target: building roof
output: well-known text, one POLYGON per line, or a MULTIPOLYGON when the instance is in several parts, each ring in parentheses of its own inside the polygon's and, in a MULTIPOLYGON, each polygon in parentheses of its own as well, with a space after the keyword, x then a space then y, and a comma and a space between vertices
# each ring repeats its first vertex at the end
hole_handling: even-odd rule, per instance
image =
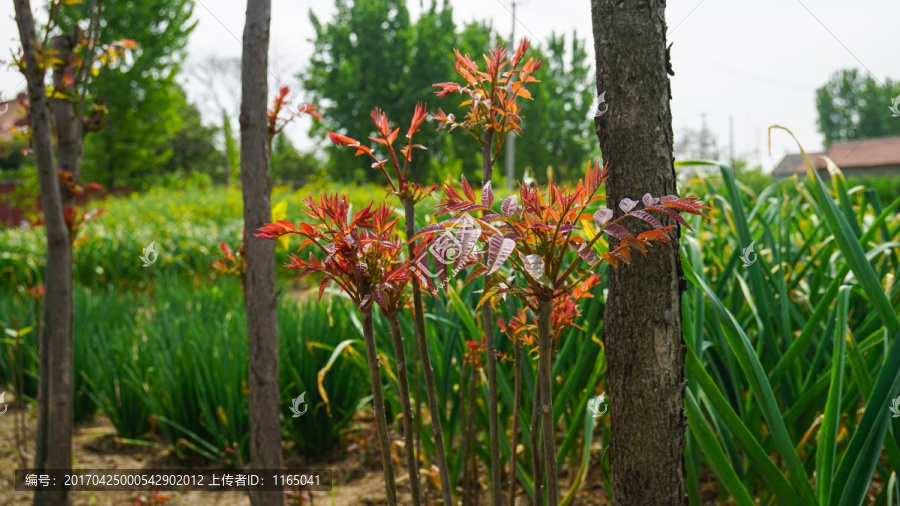
MULTIPOLYGON (((817 169, 826 169, 826 163, 822 156, 827 156, 843 170, 850 170, 871 167, 900 166, 900 137, 887 137, 881 138, 842 142, 837 142, 831 145, 824 153, 807 153, 817 169)), ((775 176, 786 176, 805 173, 805 166, 801 154, 789 154, 784 157, 774 170, 775 176)))
POLYGON ((0 102, 0 141, 9 142, 13 137, 13 131, 16 123, 23 119, 25 113, 24 108, 17 98, 0 102))

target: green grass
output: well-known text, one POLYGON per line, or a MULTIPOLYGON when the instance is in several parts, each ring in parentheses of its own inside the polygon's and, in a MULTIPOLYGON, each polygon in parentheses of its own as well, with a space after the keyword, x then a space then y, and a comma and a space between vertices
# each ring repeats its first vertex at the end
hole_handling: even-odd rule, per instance
MULTIPOLYGON (((699 468, 703 461, 720 478, 720 498, 731 496, 744 505, 749 497, 758 497, 762 504, 861 505, 874 477, 887 484, 899 462, 897 430, 886 407, 900 387, 899 339, 900 288, 893 281, 896 275, 900 200, 881 202, 873 191, 849 190, 839 175, 828 186, 821 179, 807 184, 796 178, 773 184, 754 199, 739 189, 731 170, 722 166, 721 177, 700 182, 708 191, 699 194, 714 204, 714 230, 700 224, 699 235, 686 237, 683 263, 690 286, 684 298, 685 337, 689 350, 687 373, 690 383, 687 407, 691 430, 688 446, 689 489, 692 503, 699 501, 699 468), (756 261, 746 267, 739 256, 755 240, 756 261)), ((885 504, 887 490, 883 488, 875 504, 885 504)))
MULTIPOLYGON (((897 279, 900 199, 835 178, 828 182, 793 178, 755 189, 743 184, 725 167, 716 174, 696 178, 680 192, 700 197, 712 206, 711 220, 692 219, 696 232, 682 232, 682 263, 688 284, 682 300, 688 385, 685 404, 689 425, 686 463, 690 504, 700 504, 700 476, 704 467, 717 476, 719 499, 733 498, 738 504, 861 504, 873 481, 891 485, 880 489, 874 504, 889 504, 897 495, 895 470, 900 463, 900 419, 892 419, 887 405, 900 393, 900 284, 897 279), (747 267, 740 257, 752 241, 757 259, 747 267)), ((223 239, 236 248, 242 227, 239 190, 223 188, 150 192, 104 202, 109 213, 83 228, 76 250, 76 418, 82 419, 101 409, 124 438, 161 437, 183 454, 194 452, 221 463, 231 460, 225 449, 236 442, 247 459, 246 330, 241 290, 236 280, 215 275, 210 269, 223 239), (158 261, 148 269, 137 258, 150 239, 162 246, 158 261)), ((284 441, 291 450, 311 455, 335 447, 351 417, 371 402, 358 318, 351 304, 336 295, 300 304, 282 293, 279 314, 284 441), (303 390, 310 410, 301 418, 291 418, 288 405, 303 390)), ((587 400, 605 389, 606 363, 601 341, 606 273, 602 281, 584 307, 579 326, 563 335, 555 359, 554 415, 559 429, 558 461, 580 476, 591 441, 609 441, 608 418, 586 419, 587 400)), ((479 382, 474 433, 463 430, 461 382, 465 341, 482 335, 471 312, 478 298, 474 286, 456 285, 428 305, 427 328, 439 398, 445 401, 441 413, 452 480, 462 477, 462 437, 474 438, 477 457, 488 466, 486 384, 479 382)), ((35 306, 24 290, 40 282, 42 240, 40 230, 0 229, 0 287, 13 296, 0 298, 0 322, 9 331, 0 345, 0 381, 13 384, 10 352, 15 350, 15 328, 24 329, 25 395, 36 392, 36 346, 35 306)), ((525 361, 519 441, 527 450, 518 460, 517 474, 531 495, 530 428, 535 366, 525 361)), ((395 362, 385 321, 378 315, 376 329, 389 413, 399 431, 395 362)), ((513 405, 512 363, 501 362, 499 369, 500 420, 511 420, 513 405)), ((289 216, 298 220, 303 191, 277 190, 272 202, 287 201, 289 216)), ((384 194, 380 188, 344 187, 331 190, 349 191, 355 208, 384 194)), ((427 420, 418 420, 425 468, 433 463, 434 449, 427 420)), ((402 318, 412 373, 412 327, 408 314, 402 318)), ((500 440, 504 462, 511 456, 508 425, 500 440)), ((511 355, 512 344, 500 335, 497 349, 511 355)), ((289 289, 289 272, 280 268, 279 287, 289 289)), ((424 382, 411 381, 424 405, 424 382)), ((505 305, 495 315, 509 318, 505 305)))

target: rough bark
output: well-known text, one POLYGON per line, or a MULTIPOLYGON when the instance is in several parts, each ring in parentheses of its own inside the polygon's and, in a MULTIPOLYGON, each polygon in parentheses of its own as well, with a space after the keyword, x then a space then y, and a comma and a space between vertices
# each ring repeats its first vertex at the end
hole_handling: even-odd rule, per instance
POLYGON ((410 396, 405 347, 403 340, 398 313, 395 311, 387 314, 396 361, 399 392, 402 410, 402 417, 405 445, 405 449, 412 499, 415 506, 421 505, 421 497, 417 458, 414 449, 414 432, 412 408, 410 402, 410 396))
POLYGON ((380 375, 380 368, 374 336, 373 316, 371 308, 361 311, 361 316, 366 352, 370 375, 370 380, 373 391, 373 408, 376 424, 376 429, 380 452, 386 491, 386 499, 391 506, 397 505, 397 500, 395 476, 388 437, 386 417, 380 375))
MULTIPOLYGON (((684 353, 681 323, 681 269, 679 253, 679 232, 676 228, 669 243, 655 243, 646 256, 636 255, 632 264, 610 269, 609 295, 605 311, 604 334, 609 371, 609 389, 611 425, 611 459, 614 505, 686 505, 684 454, 686 425, 683 410, 684 353)), ((604 92, 610 105, 608 111, 594 121, 605 161, 610 162, 610 177, 607 183, 608 204, 619 217, 622 213, 616 204, 626 197, 639 200, 646 192, 656 196, 676 193, 670 104, 669 65, 666 43, 665 2, 661 0, 634 1, 592 0, 592 15, 597 67, 598 94, 604 92)), ((647 229, 641 224, 632 223, 635 232, 647 229)))
MULTIPOLYGON (((248 371, 251 466, 255 469, 278 469, 282 468, 277 309, 277 295, 275 289, 275 242, 254 237, 253 232, 271 220, 269 165, 269 144, 267 120, 267 61, 271 5, 270 0, 248 0, 243 38, 242 73, 242 97, 240 117, 241 137, 241 165, 244 218, 245 236, 246 268, 244 276, 244 290, 248 332, 248 371)), ((250 498, 253 505, 283 505, 283 494, 279 492, 251 492, 250 498)))
MULTIPOLYGON (((441 424, 441 406, 438 401, 431 358, 425 332, 424 315, 424 304, 420 285, 417 276, 412 276, 413 294, 413 309, 415 338, 421 354, 421 358, 431 422, 432 433, 435 444, 437 463, 439 470, 444 504, 453 504, 452 497, 452 488, 450 482, 441 424)), ((403 203, 405 215, 405 230, 407 238, 415 237, 415 203, 410 199, 404 199, 403 203)), ((408 245, 408 255, 410 259, 415 258, 414 251, 414 244, 410 241, 408 245)))
MULTIPOLYGON (((483 305, 483 323, 486 346, 486 361, 488 376, 488 400, 491 467, 491 504, 501 505, 501 485, 502 469, 500 458, 497 382, 497 363, 496 348, 494 338, 494 320, 491 305, 488 303, 483 305)), ((489 128, 484 132, 484 143, 482 147, 483 176, 481 181, 482 186, 492 181, 492 173, 493 169, 492 152, 494 136, 494 131, 489 128)), ((484 283, 488 282, 490 276, 484 275, 484 283)))
POLYGON ((553 307, 553 300, 538 300, 538 312, 539 368, 537 380, 540 384, 541 395, 540 400, 540 410, 542 426, 541 440, 543 451, 542 457, 545 468, 547 488, 547 506, 556 506, 558 502, 558 487, 557 464, 555 445, 555 434, 552 409, 552 373, 553 341, 551 335, 551 319, 553 307))
MULTIPOLYGON (((16 19, 24 53, 25 75, 27 81, 31 126, 47 240, 47 252, 44 279, 45 295, 41 318, 38 418, 38 436, 34 467, 39 470, 50 469, 70 469, 72 461, 73 407, 72 320, 72 257, 68 230, 63 217, 62 203, 52 146, 50 114, 44 81, 45 71, 37 56, 40 46, 29 0, 14 0, 16 19)), ((71 498, 67 491, 35 493, 34 504, 52 506, 71 504, 71 498)))
MULTIPOLYGON (((52 98, 57 142, 56 147, 57 151, 58 169, 71 172, 77 182, 81 167, 83 150, 83 124, 81 116, 78 111, 76 96, 52 98)), ((74 72, 74 57, 73 53, 76 43, 75 34, 66 34, 53 37, 51 47, 59 53, 55 56, 64 62, 53 69, 53 82, 56 89, 72 93, 72 89, 64 90, 62 81, 67 72, 74 72)), ((60 184, 62 203, 66 206, 73 206, 73 196, 64 185, 60 184)))

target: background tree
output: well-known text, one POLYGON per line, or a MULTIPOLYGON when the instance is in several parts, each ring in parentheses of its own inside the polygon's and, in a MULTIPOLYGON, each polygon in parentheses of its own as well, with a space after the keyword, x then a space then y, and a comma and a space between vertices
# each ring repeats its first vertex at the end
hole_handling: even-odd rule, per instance
MULTIPOLYGON (((412 43, 410 17, 404 0, 375 0, 360 2, 336 0, 337 11, 331 23, 324 24, 311 12, 310 17, 314 30, 314 51, 304 84, 310 98, 320 105, 322 114, 332 122, 330 129, 342 132, 373 132, 369 112, 377 106, 381 106, 389 117, 402 117, 415 107, 415 98, 407 98, 409 88, 405 80, 409 73, 407 65, 412 43)), ((328 146, 328 172, 346 180, 373 180, 378 173, 363 169, 347 170, 358 165, 352 162, 353 154, 328 146)), ((315 126, 313 131, 324 136, 324 130, 315 126)))
POLYGON ((547 43, 535 49, 535 57, 543 62, 539 76, 542 84, 534 88, 534 100, 523 113, 522 135, 529 141, 515 144, 517 165, 520 169, 516 176, 520 179, 528 167, 540 182, 547 181, 547 167, 552 167, 555 181, 577 181, 582 174, 584 161, 599 154, 599 146, 596 138, 587 127, 593 119, 588 110, 594 98, 592 82, 593 78, 584 42, 573 33, 568 49, 564 35, 551 34, 547 43))
MULTIPOLYGON (((74 185, 82 151, 83 132, 87 131, 82 114, 86 103, 83 86, 91 76, 93 51, 96 45, 100 24, 96 16, 89 16, 86 31, 76 26, 60 34, 58 25, 62 3, 56 0, 48 4, 48 19, 42 39, 38 35, 29 0, 14 0, 14 8, 22 49, 21 59, 17 63, 27 82, 30 126, 29 136, 36 160, 44 224, 47 238, 46 261, 43 276, 44 301, 41 319, 39 342, 39 377, 37 438, 34 468, 40 470, 71 468, 74 406, 73 367, 72 231, 74 224, 73 212, 70 188, 62 183, 63 176, 74 185), (56 32, 52 40, 54 77, 51 91, 56 111, 59 162, 54 158, 50 107, 45 79, 47 69, 51 66, 50 49, 45 43, 56 32), (69 172, 58 173, 58 166, 69 172), (76 48, 81 50, 76 58, 76 48)), ((34 505, 61 505, 72 504, 68 490, 44 491, 35 492, 34 505)), ((99 14, 99 4, 91 1, 88 14, 99 14)))
POLYGON ((845 69, 835 73, 827 83, 816 91, 816 105, 819 117, 818 121, 819 131, 824 135, 826 148, 835 142, 842 141, 900 135, 900 122, 893 118, 890 108, 894 100, 900 93, 900 82, 887 79, 881 85, 869 74, 862 75, 857 69, 845 69))
MULTIPOLYGON (((684 458, 686 425, 683 409, 684 353, 681 320, 682 275, 679 243, 680 229, 671 232, 672 241, 649 248, 647 258, 609 271, 609 293, 605 310, 603 337, 606 345, 611 425, 611 461, 614 504, 687 505, 684 458)), ((597 91, 606 93, 609 110, 594 121, 605 160, 611 165, 607 186, 608 204, 616 219, 624 214, 617 204, 625 198, 635 198, 648 192, 652 195, 677 194, 673 157, 673 136, 670 104, 671 94, 667 72, 671 70, 666 46, 665 1, 657 0, 646 2, 620 2, 613 0, 591 0, 597 71, 597 91)), ((634 233, 650 229, 645 224, 634 233)), ((670 218, 662 223, 675 224, 670 218)))
MULTIPOLYGON (((171 146, 178 136, 184 123, 181 108, 183 93, 176 79, 183 59, 188 38, 195 25, 191 20, 194 4, 193 0, 138 0, 127 2, 103 2, 101 44, 128 37, 136 41, 138 48, 123 69, 101 71, 101 76, 91 82, 90 93, 108 109, 106 128, 86 141, 84 175, 86 179, 103 183, 113 192, 118 184, 134 185, 138 183, 146 170, 163 166, 174 155, 171 146)), ((65 7, 62 12, 61 27, 68 32, 76 20, 87 18, 88 2, 65 7)))
POLYGON ((271 156, 271 177, 280 184, 304 185, 309 182, 311 178, 318 175, 319 163, 313 155, 308 153, 301 154, 293 145, 283 132, 274 137, 271 156))
POLYGON ((194 105, 188 102, 182 93, 179 99, 181 118, 181 128, 171 144, 172 156, 160 167, 153 172, 160 174, 186 175, 193 172, 200 172, 217 179, 226 179, 227 169, 225 153, 219 151, 216 145, 216 138, 219 133, 219 129, 213 126, 204 125, 199 109, 194 105))
MULTIPOLYGON (((251 465, 255 469, 278 469, 282 468, 281 439, 277 304, 277 295, 275 291, 275 243, 255 236, 253 232, 272 220, 271 209, 269 113, 267 109, 268 79, 267 71, 271 9, 271 0, 248 0, 243 38, 242 69, 242 94, 240 118, 241 136, 241 173, 244 217, 246 269, 243 275, 243 282, 248 334, 248 369, 251 465)), ((283 492, 250 492, 251 503, 255 506, 283 505, 283 492)))
MULTIPOLYGON (((331 130, 347 133, 369 130, 367 111, 381 106, 389 117, 400 117, 421 101, 431 110, 440 105, 430 90, 430 83, 450 81, 455 74, 452 57, 439 49, 451 46, 462 53, 477 56, 488 52, 500 39, 489 22, 476 20, 459 27, 453 22, 453 12, 448 3, 433 1, 417 20, 411 22, 405 0, 379 0, 371 2, 354 2, 339 0, 334 21, 323 23, 309 14, 316 31, 314 53, 309 69, 303 75, 305 88, 321 107, 331 130)), ((528 160, 520 167, 529 167, 543 179, 549 166, 553 167, 557 180, 575 179, 584 160, 592 154, 598 154, 597 140, 584 129, 590 118, 588 110, 594 96, 592 80, 584 44, 574 33, 568 45, 564 36, 552 35, 548 43, 535 53, 548 64, 539 77, 548 84, 541 87, 534 103, 525 114, 522 130, 535 141, 516 145, 517 160, 528 160)), ((481 158, 458 139, 441 138, 427 128, 418 141, 429 149, 410 166, 410 181, 455 179, 461 172, 475 181, 481 177, 481 158)), ((337 151, 331 145, 327 150, 327 174, 335 180, 376 180, 377 173, 363 169, 350 170, 352 153, 337 151)), ((446 113, 464 114, 463 109, 445 106, 446 113)), ((324 136, 324 128, 316 127, 312 133, 324 136)))

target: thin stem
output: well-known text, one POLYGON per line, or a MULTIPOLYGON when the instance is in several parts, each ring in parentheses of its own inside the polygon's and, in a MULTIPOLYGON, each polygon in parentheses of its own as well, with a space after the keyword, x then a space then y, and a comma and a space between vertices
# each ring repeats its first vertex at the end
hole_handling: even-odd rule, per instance
POLYGON ((385 410, 381 384, 380 369, 374 337, 373 319, 371 307, 361 311, 362 324, 371 384, 373 391, 373 409, 375 414, 377 438, 378 438, 388 504, 394 506, 398 504, 394 474, 393 464, 388 437, 385 410))
POLYGON ((558 483, 552 407, 552 350, 553 346, 550 321, 553 307, 552 299, 538 301, 539 370, 538 379, 541 385, 541 406, 543 455, 546 472, 548 497, 548 506, 556 506, 558 502, 558 483))
POLYGON ((532 477, 534 488, 534 506, 543 506, 542 468, 541 461, 541 450, 539 445, 540 439, 540 401, 541 383, 538 376, 538 372, 535 370, 535 376, 533 398, 533 406, 531 424, 532 471, 532 477))
MULTIPOLYGON (((483 306, 483 323, 486 346, 486 360, 488 375, 488 400, 490 440, 491 470, 492 485, 491 489, 492 505, 501 505, 501 472, 498 418, 496 348, 494 340, 494 323, 491 305, 488 303, 483 306)), ((491 152, 495 131, 491 128, 486 128, 484 143, 482 147, 483 167, 482 186, 491 181, 493 167, 491 152)), ((489 276, 485 275, 484 280, 485 284, 489 281, 489 276)))
MULTIPOLYGON (((437 396, 433 369, 428 345, 425 332, 424 315, 424 305, 421 288, 417 277, 412 275, 414 330, 417 346, 420 351, 422 368, 424 375, 427 400, 430 414, 432 433, 435 444, 437 463, 439 470, 444 505, 453 505, 452 490, 446 456, 441 424, 442 411, 437 396)), ((414 258, 414 245, 410 239, 415 236, 415 202, 411 199, 403 199, 407 240, 408 255, 410 259, 414 258)))
POLYGON ((520 400, 522 387, 521 380, 521 341, 515 336, 513 336, 514 346, 514 371, 515 376, 514 397, 513 423, 511 441, 511 458, 509 479, 510 485, 510 506, 515 506, 516 488, 517 481, 516 477, 517 453, 517 446, 520 417, 519 413, 521 404, 520 400))
POLYGON ((466 430, 466 437, 470 439, 470 446, 473 450, 470 452, 469 477, 466 481, 466 495, 470 497, 468 504, 477 504, 478 500, 480 487, 477 470, 478 464, 477 454, 474 449, 474 446, 477 442, 476 432, 477 428, 476 422, 475 401, 477 394, 476 383, 476 379, 478 375, 478 370, 477 366, 473 366, 470 371, 469 390, 468 400, 469 404, 468 413, 469 417, 468 424, 468 430, 466 430))
POLYGON ((407 464, 413 504, 417 506, 421 504, 421 495, 417 461, 414 449, 413 430, 413 420, 408 381, 408 371, 406 361, 404 344, 398 314, 395 310, 386 314, 389 324, 395 355, 400 397, 407 464))
POLYGON ((463 466, 462 474, 463 492, 462 497, 463 505, 467 504, 468 498, 467 486, 468 468, 467 462, 469 447, 469 437, 467 427, 467 406, 466 402, 467 396, 467 383, 466 379, 467 367, 466 360, 463 359, 459 385, 460 401, 461 439, 461 454, 463 466))

